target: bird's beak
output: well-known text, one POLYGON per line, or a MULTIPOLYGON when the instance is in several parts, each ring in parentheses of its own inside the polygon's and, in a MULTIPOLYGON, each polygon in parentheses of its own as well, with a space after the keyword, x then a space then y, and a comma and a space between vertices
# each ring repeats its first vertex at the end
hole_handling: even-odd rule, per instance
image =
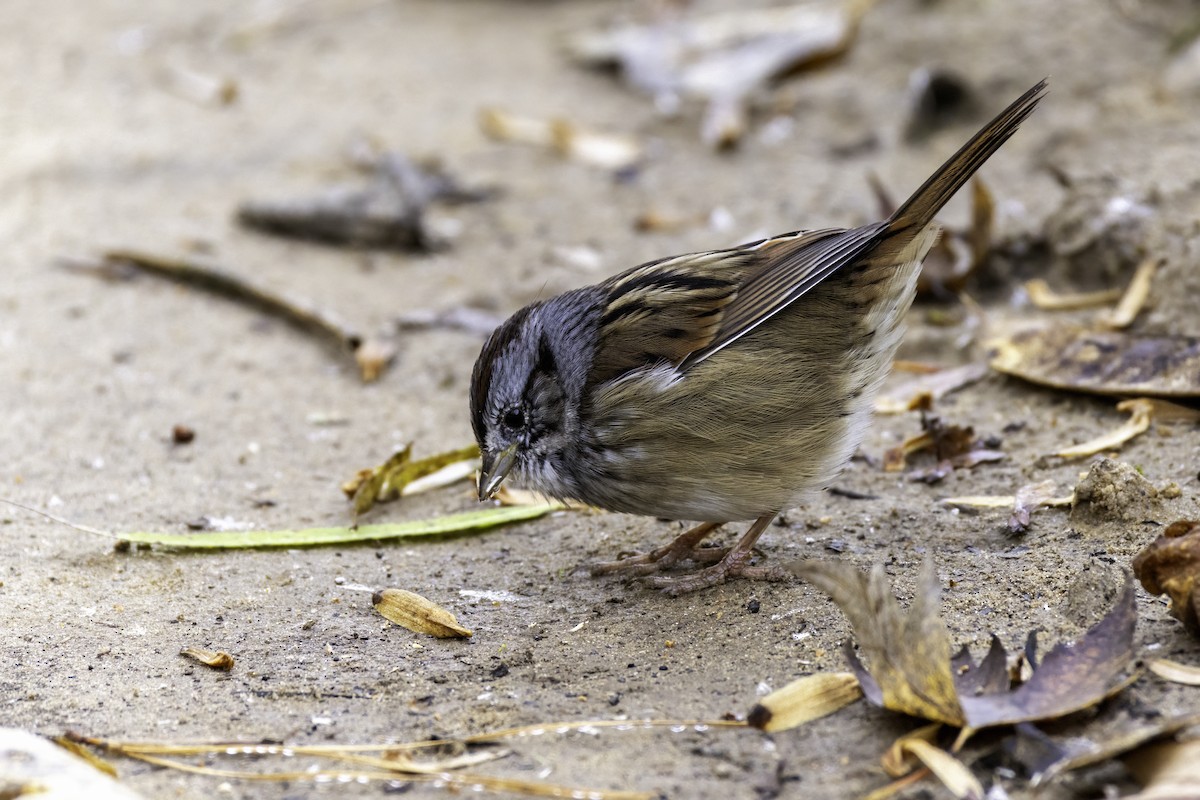
POLYGON ((518 452, 518 443, 513 443, 495 454, 486 452, 482 453, 482 466, 478 486, 478 497, 481 502, 490 499, 499 488, 502 482, 515 466, 518 452))

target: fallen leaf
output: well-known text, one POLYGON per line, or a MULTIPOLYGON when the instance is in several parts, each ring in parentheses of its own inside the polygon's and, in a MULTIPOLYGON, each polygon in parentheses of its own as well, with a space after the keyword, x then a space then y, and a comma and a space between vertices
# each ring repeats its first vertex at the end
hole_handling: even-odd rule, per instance
POLYGON ((1131 325, 1144 306, 1149 296, 1152 281, 1163 260, 1156 256, 1144 260, 1139 264, 1124 293, 1111 313, 1102 316, 1100 322, 1102 326, 1113 329, 1122 329, 1131 325))
POLYGON ((1200 686, 1200 666, 1185 664, 1167 659, 1155 658, 1146 662, 1147 669, 1152 673, 1170 682, 1193 686, 1200 686))
POLYGON ((747 716, 747 725, 769 732, 785 731, 830 714, 860 699, 863 693, 856 677, 850 673, 818 673, 800 678, 765 696, 753 707, 747 716))
MULTIPOLYGON (((1030 526, 1032 513, 1039 508, 1052 505, 1057 503, 1062 499, 1057 497, 1058 491, 1056 482, 1050 479, 1037 483, 1024 485, 1018 489, 1013 499, 1013 509, 1007 524, 1008 531, 1012 534, 1018 534, 1026 532, 1030 526)), ((1071 503, 1071 497, 1067 497, 1066 504, 1071 503)))
POLYGON ((1023 287, 1032 305, 1039 310, 1054 311, 1077 310, 1108 305, 1119 300, 1124 292, 1119 289, 1115 289, 1078 293, 1061 293, 1053 291, 1044 279, 1033 279, 1026 282, 1023 287))
POLYGON ((1130 796, 1125 800, 1189 800, 1200 797, 1200 739, 1187 741, 1172 741, 1156 743, 1140 749, 1123 759, 1126 767, 1144 787, 1140 793, 1130 796))
POLYGON ((1124 424, 1110 432, 1083 443, 1059 450, 1054 455, 1061 458, 1070 459, 1086 457, 1118 449, 1132 439, 1147 431, 1151 423, 1155 406, 1150 400, 1141 398, 1122 401, 1116 405, 1117 410, 1130 413, 1130 419, 1124 424))
POLYGON ((982 800, 984 796, 984 789, 968 767, 951 754, 922 739, 913 737, 903 739, 897 744, 906 752, 916 757, 932 774, 936 776, 955 798, 966 800, 982 800))
POLYGON ((1106 331, 1070 325, 1063 325, 1026 331, 990 342, 990 366, 995 370, 1038 384, 1060 389, 1126 397, 1200 398, 1200 336, 1140 336, 1121 331, 1106 331))
POLYGON ((1028 771, 1032 787, 1043 786, 1067 772, 1097 765, 1104 765, 1149 743, 1200 723, 1200 713, 1149 716, 1136 712, 1116 711, 1113 719, 1106 719, 1094 727, 1102 731, 1100 739, 1070 733, 1051 736, 1029 724, 1016 725, 1013 742, 1006 747, 1018 763, 1028 771))
POLYGON ((1053 719, 1094 705, 1124 685, 1117 677, 1131 664, 1136 607, 1133 581, 1127 577, 1124 592, 1112 610, 1074 644, 1060 643, 1041 660, 1025 683, 1010 690, 1006 668, 1001 682, 998 664, 1007 662, 1007 656, 994 638, 990 653, 977 667, 966 652, 951 659, 948 632, 938 613, 939 586, 931 560, 922 567, 912 605, 906 614, 892 595, 882 566, 877 564, 868 575, 844 563, 802 562, 792 567, 795 573, 829 594, 850 622, 869 666, 864 666, 848 641, 845 652, 868 700, 878 706, 970 730, 1029 721, 1053 719))
POLYGON ((1133 663, 1133 637, 1136 620, 1136 597, 1133 581, 1127 576, 1124 591, 1108 614, 1075 642, 1057 644, 1037 664, 1028 680, 1012 691, 961 697, 969 728, 976 729, 1020 722, 1054 719, 1095 705, 1124 684, 1119 677, 1133 663))
POLYGON ((1192 636, 1200 636, 1200 596, 1197 592, 1196 580, 1200 573, 1200 520, 1179 520, 1167 526, 1163 533, 1137 554, 1133 560, 1133 570, 1146 591, 1153 595, 1167 594, 1171 598, 1170 615, 1181 621, 1192 636))
POLYGON ((115 535, 119 542, 164 546, 173 548, 208 550, 322 546, 359 542, 449 535, 475 532, 510 523, 535 519, 556 510, 548 506, 496 507, 428 519, 386 524, 322 528, 210 532, 183 534, 151 532, 128 532, 115 535))
POLYGON ((629 170, 638 165, 644 157, 643 146, 631 136, 593 130, 560 118, 546 119, 522 116, 493 108, 483 110, 480 115, 480 124, 484 133, 495 140, 535 145, 552 149, 564 158, 614 171, 629 170))
POLYGON ((231 670, 235 664, 235 660, 229 653, 221 651, 215 651, 194 647, 188 647, 180 650, 180 655, 193 659, 209 667, 220 670, 227 671, 231 670))
POLYGON ((932 467, 911 471, 908 477, 912 480, 934 483, 939 481, 956 468, 971 468, 980 463, 1002 460, 1005 456, 1002 452, 986 447, 975 438, 973 427, 946 424, 938 417, 923 413, 921 420, 922 432, 908 438, 899 446, 886 451, 883 458, 884 471, 899 471, 905 467, 910 455, 930 450, 936 461, 932 467))
POLYGON ((966 722, 955 686, 952 672, 949 634, 937 610, 940 592, 932 562, 925 561, 911 608, 906 614, 893 597, 882 565, 876 565, 868 575, 845 563, 809 561, 794 566, 796 573, 830 595, 853 627, 861 651, 869 660, 871 668, 864 667, 848 640, 845 653, 868 701, 875 705, 926 719, 962 727, 966 722))
POLYGON ((359 470, 353 477, 342 484, 342 491, 353 500, 355 518, 367 512, 377 504, 394 501, 403 495, 406 488, 413 482, 460 462, 473 462, 480 457, 477 445, 470 445, 456 450, 439 453, 417 461, 411 460, 411 444, 407 444, 378 467, 359 470))
POLYGON ((378 612, 388 620, 413 632, 426 634, 439 638, 466 638, 471 636, 473 632, 460 625, 452 613, 420 595, 403 589, 387 588, 375 592, 372 597, 372 603, 378 612))
POLYGON ((968 364, 957 368, 941 370, 912 379, 884 393, 875 402, 875 412, 881 414, 897 414, 915 410, 927 410, 938 400, 978 381, 988 374, 988 366, 984 364, 968 364))

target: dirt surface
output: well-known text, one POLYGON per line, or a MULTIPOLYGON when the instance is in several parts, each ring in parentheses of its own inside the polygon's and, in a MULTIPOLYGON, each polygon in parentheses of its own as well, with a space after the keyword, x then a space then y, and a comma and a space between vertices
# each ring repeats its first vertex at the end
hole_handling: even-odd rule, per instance
MULTIPOLYGON (((636 7, 616 2, 388 2, 155 4, 127 1, 51 4, 9 0, 0 59, 0 412, 0 495, 98 529, 181 531, 200 516, 255 528, 344 524, 349 512, 337 484, 411 440, 420 455, 468 443, 466 392, 480 338, 461 332, 410 333, 382 381, 364 386, 344 360, 260 313, 152 278, 113 284, 60 268, 55 260, 124 245, 173 254, 200 247, 232 269, 376 331, 400 312, 474 304, 500 312, 648 259, 804 227, 862 224, 875 214, 865 175, 875 170, 898 195, 915 186, 989 115, 1045 74, 1053 77, 1050 98, 984 171, 1001 207, 1000 235, 1037 245, 1004 261, 984 297, 994 329, 1046 321, 1047 315, 1013 303, 1014 275, 1042 274, 1060 289, 1123 284, 1143 251, 1169 255, 1143 327, 1194 333, 1200 285, 1191 237, 1199 198, 1200 82, 1167 47, 1194 18, 1190 3, 893 0, 872 10, 846 59, 783 85, 774 139, 752 133, 736 153, 716 155, 699 142, 696 109, 673 121, 610 76, 571 67, 558 49, 562 34, 629 15, 636 7), (445 212, 463 225, 452 248, 430 255, 355 252, 273 239, 238 229, 232 209, 243 198, 302 194, 351 174, 343 154, 362 135, 411 155, 436 155, 466 180, 502 187, 502 198, 445 212), (650 143, 651 159, 632 181, 537 150, 487 141, 476 127, 479 109, 489 105, 634 133, 650 143), (978 91, 981 113, 913 145, 901 141, 913 70, 952 67, 978 91), (724 208, 733 225, 638 234, 631 223, 648 208, 698 215, 724 208), (180 76, 185 71, 236 83, 237 98, 222 106, 180 76), (171 444, 175 424, 195 429, 191 445, 171 444), (344 415, 342 426, 314 426, 313 415, 344 415), (563 258, 562 248, 591 248, 595 259, 563 258), (1103 210, 1138 208, 1101 226, 1103 210)), ((847 624, 825 597, 808 585, 735 583, 675 600, 622 580, 590 578, 579 565, 665 542, 679 525, 620 515, 561 515, 476 536, 410 544, 208 554, 156 550, 116 553, 106 540, 9 508, 0 510, 0 723, 52 735, 67 729, 118 739, 179 741, 224 738, 350 743, 456 735, 518 724, 587 718, 711 718, 747 712, 761 693, 806 672, 841 669, 847 624), (358 586, 410 588, 448 606, 475 635, 468 641, 429 640, 383 622, 358 586), (177 655, 186 645, 228 650, 238 661, 231 674, 213 672, 177 655)), ((906 599, 924 557, 936 559, 953 640, 983 649, 992 630, 1014 648, 1036 627, 1046 643, 1074 635, 1097 617, 1076 583, 1128 559, 1172 519, 1199 516, 1200 435, 1190 425, 1157 426, 1118 454, 1157 488, 1172 482, 1136 519, 1039 511, 1025 536, 1006 534, 1007 513, 956 514, 936 502, 949 495, 1002 494, 1049 477, 1070 488, 1089 464, 1042 458, 1119 424, 1112 400, 1069 395, 994 376, 938 403, 939 415, 1001 439, 1007 460, 955 473, 932 487, 880 469, 875 458, 920 428, 916 415, 882 417, 837 486, 875 499, 820 494, 767 531, 760 550, 771 564, 805 557, 885 564, 906 599)), ((798 730, 769 736, 753 731, 642 731, 555 735, 512 743, 516 752, 487 771, 572 785, 657 791, 668 797, 853 797, 887 782, 878 756, 912 721, 859 704, 798 730)), ((125 784, 152 798, 378 796, 386 787, 246 784, 122 763, 125 784)), ((1200 651, 1158 599, 1139 593, 1138 651, 1195 662, 1200 651)), ((902 356, 954 364, 982 358, 981 348, 960 346, 963 328, 928 325, 929 306, 917 306, 902 356)), ((1135 715, 1200 710, 1196 691, 1144 677, 1108 710, 1135 715)), ((462 486, 373 511, 372 521, 417 519, 476 507, 462 486)), ((1068 781, 1040 793, 1047 800, 1089 795, 1098 785, 1068 781)), ((1003 783, 1011 798, 1032 796, 1020 780, 1003 783)), ((943 796, 928 782, 906 796, 943 796)), ((960 202, 945 217, 966 219, 960 202)))

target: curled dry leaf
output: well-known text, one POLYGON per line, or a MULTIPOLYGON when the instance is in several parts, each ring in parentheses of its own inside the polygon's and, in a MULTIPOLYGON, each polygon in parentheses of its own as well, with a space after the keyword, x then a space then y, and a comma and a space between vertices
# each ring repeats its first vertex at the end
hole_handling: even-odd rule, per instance
POLYGON ((1098 291, 1068 294, 1056 292, 1050 288, 1049 284, 1044 279, 1031 279, 1024 284, 1025 291, 1032 305, 1039 310, 1054 311, 1077 310, 1109 305, 1119 300, 1123 293, 1121 289, 1100 290, 1098 291))
POLYGON ((1187 741, 1168 741, 1155 743, 1131 753, 1123 760, 1126 767, 1144 787, 1142 791, 1127 798, 1127 800, 1183 800, 1200 797, 1200 739, 1187 741))
POLYGON ((993 509, 1011 508, 1012 512, 1008 522, 1008 531, 1015 534, 1022 533, 1029 528, 1031 513, 1039 508, 1056 507, 1070 507, 1075 499, 1074 493, 1063 496, 1056 496, 1056 486, 1051 480, 1020 487, 1016 495, 980 496, 962 496, 946 498, 940 501, 944 505, 964 510, 993 509))
POLYGON ((983 800, 984 792, 981 784, 968 767, 950 753, 919 737, 906 737, 897 742, 898 747, 921 762, 923 766, 939 779, 955 798, 962 800, 983 800))
POLYGON ((846 642, 846 655, 868 701, 875 705, 930 720, 961 726, 966 723, 952 674, 949 634, 937 610, 940 591, 932 562, 927 561, 923 567, 911 608, 905 614, 892 594, 882 565, 877 565, 867 574, 848 564, 816 561, 798 563, 795 572, 831 596, 853 627, 861 651, 870 660, 870 670, 863 666, 850 642, 846 642))
POLYGON ((1119 427, 1110 432, 1083 443, 1069 447, 1053 454, 1058 457, 1068 459, 1082 458, 1117 449, 1149 429, 1155 407, 1151 400, 1143 398, 1121 401, 1116 407, 1118 411, 1130 413, 1130 419, 1119 427))
POLYGON ((1200 666, 1185 664, 1171 660, 1158 658, 1147 661, 1146 666, 1150 672, 1170 682, 1193 686, 1200 686, 1200 666))
POLYGON ((802 677, 763 697, 751 710, 747 717, 747 724, 768 732, 785 731, 830 714, 858 700, 863 694, 857 678, 851 673, 819 673, 802 677))
POLYGON ((988 343, 991 353, 990 366, 995 370, 1038 384, 1061 389, 1125 397, 1200 398, 1200 336, 1141 336, 1119 331, 1103 331, 1067 325, 1026 331, 988 343))
POLYGON ((387 588, 375 592, 372 597, 372 603, 378 612, 388 620, 413 632, 426 634, 439 638, 464 638, 472 636, 472 632, 460 625, 452 613, 420 595, 401 589, 387 588))
POLYGON ((975 437, 973 428, 969 426, 948 425, 934 415, 922 414, 922 433, 912 436, 900 445, 885 452, 883 462, 885 471, 898 471, 904 468, 910 455, 931 450, 936 463, 931 467, 914 471, 909 475, 910 479, 930 483, 938 482, 956 468, 971 468, 981 463, 997 461, 1006 457, 1002 452, 984 447, 975 437))
POLYGON ((876 412, 882 414, 897 414, 915 410, 929 410, 937 400, 976 382, 988 374, 988 367, 984 364, 969 364, 955 368, 935 371, 909 380, 880 396, 875 405, 876 412))
POLYGON ((1116 719, 1104 725, 1102 738, 1094 739, 1078 736, 1050 736, 1029 725, 1017 725, 1015 738, 1018 743, 1010 749, 1030 775, 1031 784, 1035 787, 1042 786, 1067 772, 1092 766, 1106 764, 1124 756, 1136 757, 1139 748, 1200 723, 1200 714, 1193 712, 1185 714, 1147 716, 1140 713, 1119 712, 1116 719))
POLYGON ((634 138, 619 134, 592 130, 561 118, 545 119, 521 116, 497 109, 484 109, 480 115, 480 125, 486 135, 499 141, 523 143, 554 149, 560 155, 571 160, 615 171, 627 170, 639 165, 644 155, 643 146, 634 138))
POLYGON ((236 660, 228 653, 223 651, 215 651, 194 647, 188 647, 180 650, 180 655, 193 659, 211 668, 227 671, 233 669, 236 660))
POLYGON ((802 562, 792 569, 830 595, 850 622, 869 666, 864 666, 848 641, 846 655, 869 701, 881 707, 969 729, 1056 718, 1095 705, 1123 684, 1117 679, 1131 665, 1136 606, 1132 579, 1128 579, 1121 597, 1110 612, 1073 644, 1060 643, 1043 658, 1026 682, 1012 689, 1007 670, 998 667, 1007 662, 1007 654, 996 639, 986 659, 976 665, 966 651, 951 659, 948 632, 938 613, 939 588, 932 562, 927 560, 922 568, 913 602, 906 614, 890 591, 882 565, 876 565, 868 575, 844 563, 802 562))
MULTIPOLYGON (((1018 534, 1026 532, 1030 526, 1032 513, 1039 508, 1054 505, 1062 499, 1058 497, 1057 484, 1051 478, 1041 482, 1024 485, 1018 489, 1013 499, 1013 508, 1007 526, 1009 533, 1018 534)), ((1070 504, 1072 497, 1067 497, 1064 504, 1070 504)))
POLYGON ((1179 619, 1193 636, 1200 636, 1200 596, 1197 592, 1197 579, 1200 575, 1200 520, 1179 520, 1167 526, 1162 535, 1136 555, 1133 561, 1134 572, 1146 591, 1153 595, 1167 594, 1171 598, 1170 614, 1179 619))
POLYGON ((1130 326, 1141 311, 1149 297, 1152 281, 1162 263, 1162 258, 1152 257, 1141 262, 1116 306, 1109 314, 1103 315, 1100 321, 1103 327, 1114 329, 1122 329, 1130 326))
MULTIPOLYGON (((355 518, 367 512, 376 504, 395 500, 407 493, 406 489, 419 479, 424 478, 461 462, 472 462, 479 458, 478 446, 474 445, 433 455, 416 461, 411 460, 411 444, 407 444, 379 467, 361 469, 353 477, 342 484, 341 489, 349 497, 353 499, 355 518)), ((457 481, 473 474, 473 470, 452 473, 457 481)), ((433 488, 440 484, 425 481, 421 488, 425 490, 433 488)))

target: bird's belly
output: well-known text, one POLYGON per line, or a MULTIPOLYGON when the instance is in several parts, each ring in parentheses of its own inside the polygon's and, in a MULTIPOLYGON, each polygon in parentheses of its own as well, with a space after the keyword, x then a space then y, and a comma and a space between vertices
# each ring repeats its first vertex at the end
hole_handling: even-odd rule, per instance
POLYGON ((607 387, 595 407, 613 409, 594 429, 598 456, 587 467, 594 472, 578 481, 582 500, 611 510, 680 519, 718 521, 749 519, 787 508, 832 481, 861 443, 869 424, 874 397, 888 371, 902 332, 900 318, 908 308, 916 273, 915 263, 909 270, 892 268, 902 283, 865 308, 852 308, 855 274, 828 283, 749 334, 680 375, 667 364, 628 376, 607 387))

